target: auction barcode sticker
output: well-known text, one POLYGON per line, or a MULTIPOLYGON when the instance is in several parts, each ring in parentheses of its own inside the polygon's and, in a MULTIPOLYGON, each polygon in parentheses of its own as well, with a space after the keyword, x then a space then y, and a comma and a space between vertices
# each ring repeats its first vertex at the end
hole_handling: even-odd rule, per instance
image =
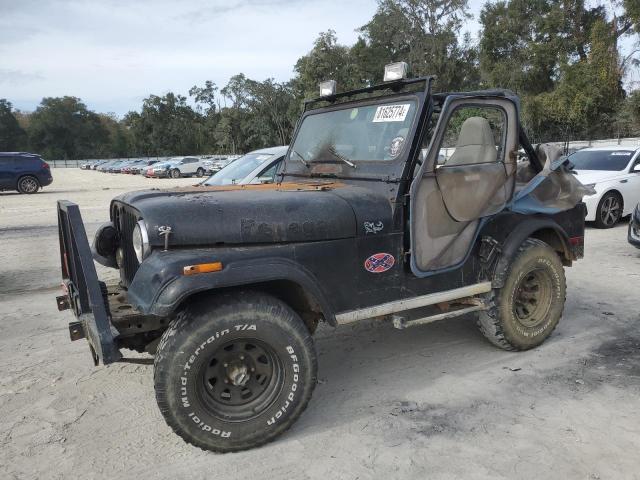
POLYGON ((394 105, 386 105, 378 106, 376 110, 375 114, 373 118, 373 122, 399 122, 404 121, 407 115, 410 108, 410 104, 398 104, 394 105))

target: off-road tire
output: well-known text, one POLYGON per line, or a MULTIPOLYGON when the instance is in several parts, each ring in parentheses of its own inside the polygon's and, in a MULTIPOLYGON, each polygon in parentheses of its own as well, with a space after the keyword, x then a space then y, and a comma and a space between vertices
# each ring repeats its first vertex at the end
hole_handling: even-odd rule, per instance
POLYGON ((198 168, 196 172, 196 176, 199 178, 204 176, 205 170, 202 168, 198 168))
POLYGON ((181 177, 181 173, 179 169, 172 169, 170 172, 170 177, 176 179, 181 177))
POLYGON ((623 200, 620 194, 616 192, 607 192, 600 200, 597 207, 595 215, 595 220, 594 224, 597 228, 604 229, 612 228, 619 222, 622 217, 623 209, 623 200), (613 208, 616 210, 612 211, 606 210, 610 213, 608 214, 602 210, 606 209, 610 209, 613 208), (614 208, 616 204, 618 208, 614 208))
POLYGON ((509 268, 503 288, 493 290, 487 296, 488 310, 479 313, 478 325, 482 333, 492 344, 506 350, 515 351, 527 350, 542 344, 551 334, 556 327, 562 315, 566 296, 566 282, 562 263, 556 251, 547 244, 537 239, 529 238, 520 247, 509 268), (531 323, 526 323, 519 316, 525 316, 520 302, 521 297, 537 290, 526 282, 533 278, 539 278, 538 292, 547 292, 535 307, 534 313, 540 308, 538 318, 533 318, 531 323))
POLYGON ((36 177, 29 175, 25 175, 18 180, 17 187, 18 192, 22 194, 32 194, 37 193, 40 188, 40 185, 36 177))
MULTIPOLYGON (((178 314, 160 340, 154 361, 154 382, 157 402, 161 412, 169 426, 188 443, 203 449, 219 452, 239 451, 259 446, 272 440, 287 430, 303 412, 311 397, 317 378, 317 360, 312 337, 301 318, 287 305, 274 297, 256 291, 243 291, 220 294, 192 304, 178 314), (212 395, 210 371, 236 361, 219 355, 229 355, 228 346, 234 345, 231 351, 246 352, 250 342, 272 352, 271 363, 273 367, 280 365, 279 373, 266 382, 270 397, 254 397, 260 407, 255 409, 241 405, 231 411, 227 405, 220 407, 223 397, 212 395)), ((234 377, 224 374, 214 382, 223 382, 232 389, 229 395, 232 399, 237 389, 245 386, 230 386, 229 381, 234 377)), ((247 380, 247 386, 258 385, 259 376, 256 372, 254 379, 247 380)), ((258 371, 265 367, 254 364, 258 371)))

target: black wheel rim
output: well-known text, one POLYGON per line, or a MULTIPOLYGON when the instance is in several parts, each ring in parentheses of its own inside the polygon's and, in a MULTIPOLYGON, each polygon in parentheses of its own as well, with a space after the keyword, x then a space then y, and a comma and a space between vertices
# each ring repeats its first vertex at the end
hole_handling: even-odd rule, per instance
POLYGON ((622 206, 620 201, 615 195, 611 195, 606 197, 603 201, 600 211, 600 218, 602 223, 607 226, 611 226, 615 224, 619 219, 622 212, 622 206))
POLYGON ((282 363, 272 348, 263 342, 256 339, 243 338, 230 341, 220 346, 201 367, 198 383, 200 398, 212 414, 226 421, 245 421, 256 417, 266 410, 273 402, 280 392, 284 377, 282 363))
POLYGON ((516 292, 514 300, 513 310, 515 318, 524 326, 528 328, 537 327, 545 321, 551 308, 553 287, 553 283, 550 274, 544 270, 538 269, 529 272, 523 276, 516 287, 516 292))
POLYGON ((26 193, 32 193, 38 190, 38 185, 35 179, 31 178, 25 178, 21 180, 21 190, 26 193))

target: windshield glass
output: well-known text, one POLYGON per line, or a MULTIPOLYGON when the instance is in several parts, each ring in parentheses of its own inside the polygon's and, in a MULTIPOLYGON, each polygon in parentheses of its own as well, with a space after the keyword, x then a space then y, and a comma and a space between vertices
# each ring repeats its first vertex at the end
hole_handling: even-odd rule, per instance
POLYGON ((347 160, 352 161, 382 161, 395 159, 403 152, 408 135, 416 113, 416 102, 412 100, 404 100, 399 102, 353 107, 310 115, 305 118, 299 130, 290 154, 293 161, 302 159, 306 162, 325 161, 334 162, 347 160))
POLYGON ((265 153, 250 153, 239 158, 223 168, 204 182, 204 185, 229 185, 241 182, 246 176, 263 163, 271 158, 274 155, 265 153))
POLYGON ((593 170, 616 171, 624 170, 633 156, 634 151, 613 150, 600 150, 596 151, 579 151, 572 154, 568 157, 576 170, 593 170))

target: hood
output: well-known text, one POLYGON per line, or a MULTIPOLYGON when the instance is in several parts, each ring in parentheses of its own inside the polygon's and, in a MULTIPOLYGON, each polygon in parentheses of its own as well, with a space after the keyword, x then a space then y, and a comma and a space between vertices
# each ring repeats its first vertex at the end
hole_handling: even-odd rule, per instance
POLYGON ((115 198, 112 203, 128 205, 145 221, 151 246, 162 246, 165 240, 158 235, 159 226, 171 226, 169 245, 177 246, 208 246, 228 244, 244 244, 318 241, 353 237, 364 232, 364 223, 372 218, 387 226, 391 226, 391 206, 389 200, 366 189, 338 183, 285 183, 287 184, 239 185, 223 187, 192 187, 167 190, 154 190, 128 193, 115 198))
POLYGON ((594 170, 574 170, 578 173, 576 176, 580 182, 584 185, 608 181, 613 180, 620 178, 624 178, 627 174, 623 171, 594 170))

